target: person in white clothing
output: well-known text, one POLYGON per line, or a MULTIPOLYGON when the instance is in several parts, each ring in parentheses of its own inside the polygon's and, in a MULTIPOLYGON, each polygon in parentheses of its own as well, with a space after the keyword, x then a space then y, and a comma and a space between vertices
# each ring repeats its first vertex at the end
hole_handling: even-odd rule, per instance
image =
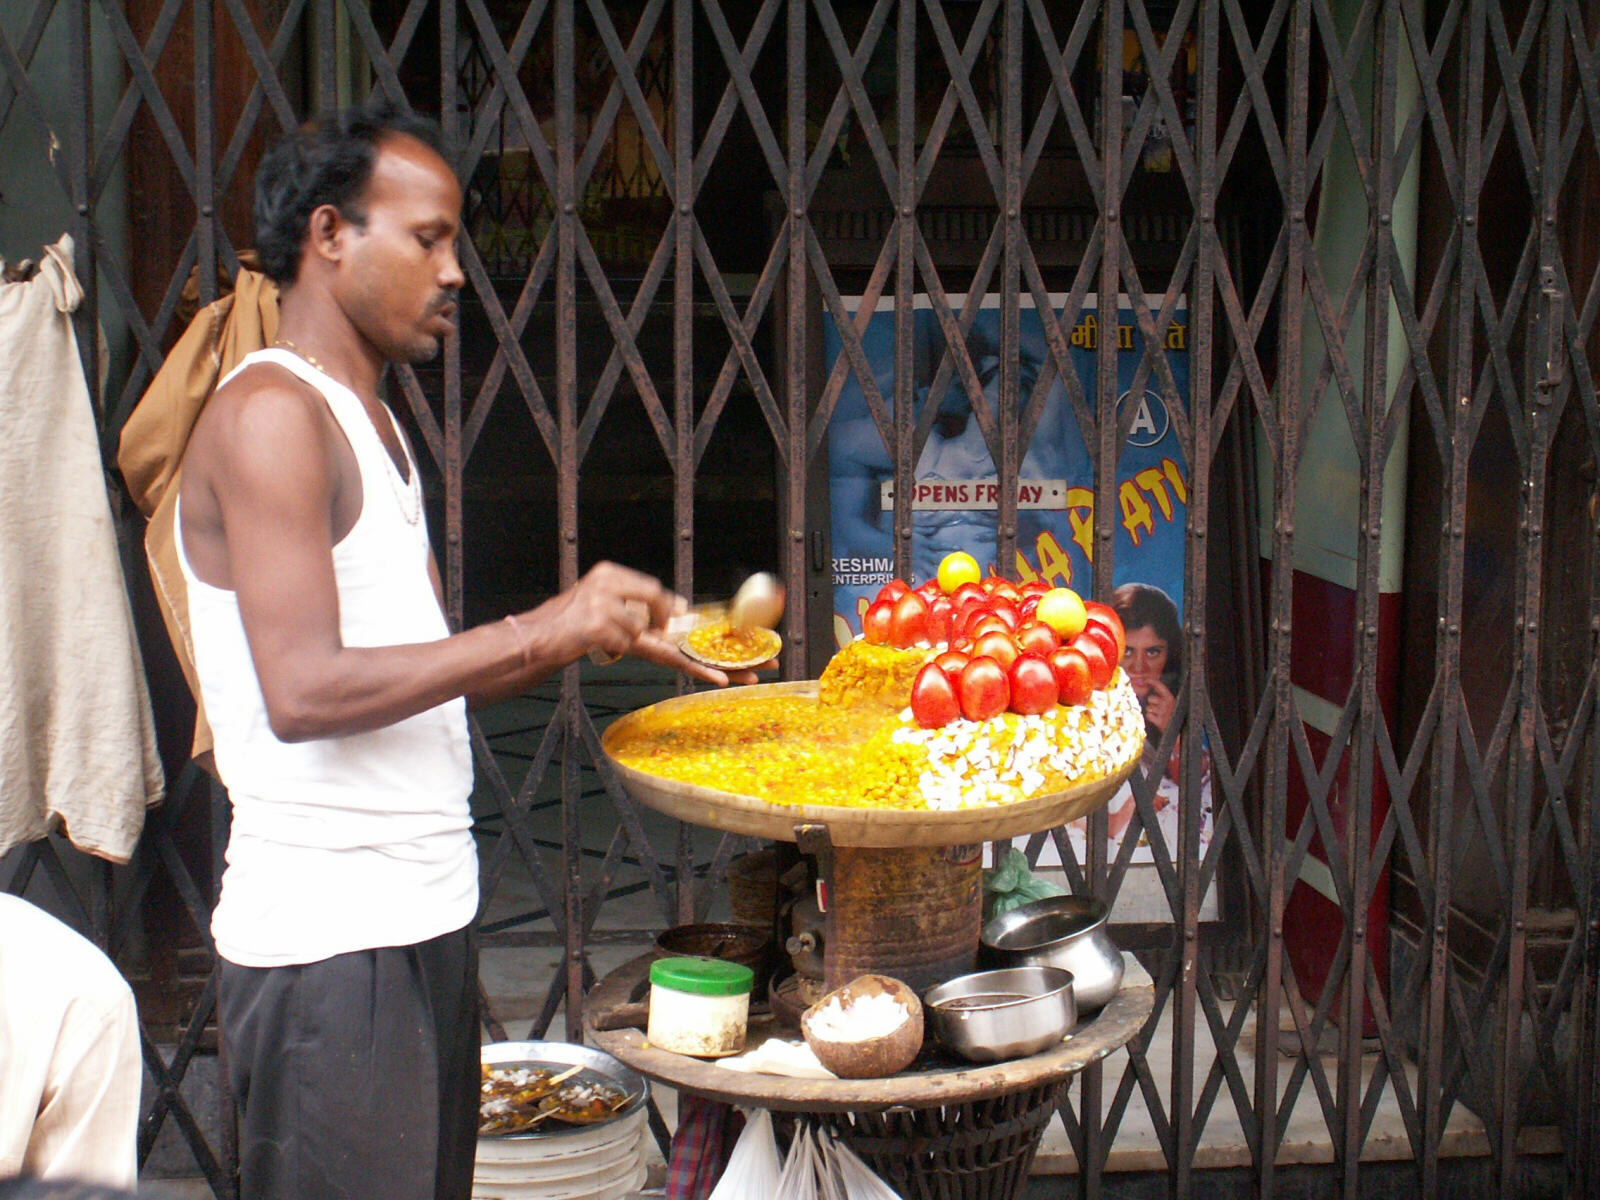
POLYGON ((21 1175, 132 1189, 137 1177, 136 1140, 142 1074, 137 1016, 131 989, 107 956, 81 935, 24 899, 0 893, 0 1179, 21 1175))
POLYGON ((199 684, 216 739, 216 762, 233 804, 233 822, 213 931, 221 957, 220 1026, 229 1085, 237 1103, 243 1199, 465 1200, 471 1189, 478 1086, 475 946, 470 929, 479 895, 467 800, 472 781, 464 707, 512 695, 590 652, 636 655, 721 685, 730 677, 688 661, 664 633, 668 618, 685 603, 647 575, 609 563, 594 567, 574 587, 532 610, 450 635, 422 514, 417 465, 379 391, 386 364, 430 359, 454 326, 462 193, 429 124, 397 113, 352 109, 302 127, 266 155, 256 178, 257 246, 265 272, 281 287, 279 339, 224 379, 197 422, 183 464, 177 516, 199 684))

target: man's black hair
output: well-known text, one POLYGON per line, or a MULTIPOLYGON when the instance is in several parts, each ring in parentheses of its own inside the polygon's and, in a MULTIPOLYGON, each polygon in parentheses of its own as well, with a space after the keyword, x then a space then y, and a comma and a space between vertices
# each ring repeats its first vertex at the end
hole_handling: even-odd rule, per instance
POLYGON ((437 125, 424 117, 376 104, 342 110, 314 119, 278 143, 264 157, 256 174, 254 205, 256 245, 265 274, 283 288, 295 282, 312 211, 325 204, 333 204, 347 221, 364 226, 366 215, 360 203, 370 179, 379 144, 389 136, 411 136, 443 155, 442 141, 437 125))

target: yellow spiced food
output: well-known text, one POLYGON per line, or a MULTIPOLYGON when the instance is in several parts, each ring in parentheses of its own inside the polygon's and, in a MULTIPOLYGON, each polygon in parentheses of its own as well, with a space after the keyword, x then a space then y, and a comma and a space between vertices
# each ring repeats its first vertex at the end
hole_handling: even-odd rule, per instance
POLYGON ((734 664, 759 664, 771 659, 781 650, 781 639, 774 631, 757 626, 734 628, 726 618, 698 626, 686 635, 685 642, 690 653, 704 662, 734 664))
POLYGON ((927 648, 897 649, 856 640, 835 655, 819 682, 817 695, 750 697, 733 690, 687 708, 644 711, 608 747, 618 762, 647 774, 772 802, 857 808, 956 809, 1014 802, 1112 774, 1139 755, 1145 722, 1136 698, 1121 672, 1109 688, 1095 692, 1087 703, 1029 716, 1008 712, 981 723, 959 719, 937 730, 918 727, 907 706, 912 680, 933 652, 927 648))

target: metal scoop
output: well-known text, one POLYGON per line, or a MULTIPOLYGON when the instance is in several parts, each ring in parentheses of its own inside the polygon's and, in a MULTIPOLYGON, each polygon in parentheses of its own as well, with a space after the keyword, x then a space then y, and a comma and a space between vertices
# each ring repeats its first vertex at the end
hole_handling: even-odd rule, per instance
POLYGON ((714 605, 694 609, 669 623, 669 631, 675 635, 679 646, 686 655, 708 665, 724 669, 747 669, 772 660, 782 648, 782 638, 773 630, 783 614, 786 595, 783 583, 770 573, 761 572, 752 575, 742 583, 726 606, 714 605))
POLYGON ((738 588, 728 606, 728 618, 732 628, 747 628, 756 627, 775 629, 784 612, 786 595, 783 583, 769 572, 758 572, 747 578, 738 588))

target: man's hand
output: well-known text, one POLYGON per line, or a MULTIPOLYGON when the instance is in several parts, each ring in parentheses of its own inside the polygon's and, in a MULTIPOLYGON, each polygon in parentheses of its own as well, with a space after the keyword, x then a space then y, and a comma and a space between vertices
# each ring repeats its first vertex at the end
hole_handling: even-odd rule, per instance
POLYGON ((629 652, 640 635, 650 627, 664 628, 673 613, 682 609, 685 603, 649 575, 609 562, 598 563, 571 588, 517 619, 529 632, 538 648, 533 657, 561 667, 594 649, 613 658, 629 652))
POLYGON ((725 672, 688 659, 664 630, 672 616, 686 608, 686 602, 648 575, 607 561, 593 567, 571 588, 528 613, 518 615, 517 622, 529 637, 529 665, 542 665, 544 675, 595 650, 610 660, 628 654, 671 668, 696 679, 719 685, 757 682, 752 671, 725 672))

